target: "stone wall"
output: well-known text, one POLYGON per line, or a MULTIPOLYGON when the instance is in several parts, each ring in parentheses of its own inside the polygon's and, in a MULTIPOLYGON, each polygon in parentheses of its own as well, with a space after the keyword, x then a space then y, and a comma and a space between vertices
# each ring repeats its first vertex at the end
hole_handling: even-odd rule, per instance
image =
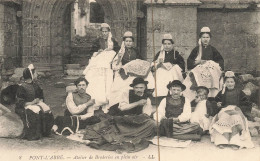
POLYGON ((17 12, 19 8, 20 7, 14 4, 0 4, 0 52, 1 70, 1 74, 4 75, 9 75, 13 73, 13 69, 20 66, 21 64, 21 26, 20 22, 21 22, 19 17, 17 17, 17 12))
POLYGON ((71 41, 72 39, 71 46, 71 55, 69 59, 69 63, 74 63, 79 64, 83 66, 87 65, 89 59, 93 53, 90 52, 93 42, 99 35, 100 33, 100 29, 99 31, 100 24, 90 23, 90 5, 86 0, 84 4, 79 4, 83 2, 81 1, 75 1, 72 7, 71 16, 71 41))
POLYGON ((197 32, 199 33, 200 28, 204 26, 210 27, 212 34, 211 44, 217 48, 224 58, 225 62, 225 70, 231 70, 242 73, 249 72, 257 70, 260 71, 259 65, 260 57, 259 59, 260 49, 260 10, 256 9, 252 10, 248 9, 211 9, 200 8, 198 11, 198 23, 197 32))
MULTIPOLYGON (((74 3, 74 7, 72 11, 72 29, 71 27, 72 35, 72 44, 71 59, 71 63, 78 63, 83 66, 88 64, 88 60, 93 53, 90 52, 93 42, 96 38, 100 36, 101 33, 99 29, 101 23, 90 23, 90 19, 91 15, 89 1, 87 0, 76 0, 74 3)), ((103 21, 110 25, 112 34, 119 44, 121 45, 123 34, 127 31, 131 31, 136 41, 137 35, 137 0, 127 0, 123 1, 107 0, 96 0, 97 4, 95 5, 100 5, 104 12, 105 16, 103 21)))
POLYGON ((50 43, 51 41, 50 47, 51 45, 50 56, 50 64, 52 64, 52 70, 62 71, 64 67, 64 64, 70 63, 69 62, 71 55, 71 5, 64 6, 65 9, 61 12, 57 12, 52 14, 51 17, 51 38, 50 43))
POLYGON ((181 6, 183 7, 177 6, 159 5, 153 7, 153 20, 152 19, 152 7, 148 6, 147 11, 147 59, 151 61, 156 53, 160 50, 162 43, 162 36, 166 33, 170 33, 173 37, 175 49, 180 52, 180 53, 186 60, 189 55, 192 49, 196 45, 197 39, 196 41, 197 29, 197 8, 193 6, 181 6), (154 33, 154 47, 153 49, 153 31, 154 33), (152 21, 154 22, 152 26, 152 21))
MULTIPOLYGON (((2 4, 0 4, 0 61, 2 60, 2 59, 4 55, 4 31, 5 33, 4 29, 4 25, 5 27, 4 22, 4 5, 2 4)), ((0 64, 1 63, 2 63, 1 61, 0 64)))
MULTIPOLYGON (((226 2, 211 2, 207 0, 184 0, 158 0, 154 1, 148 0, 144 1, 132 0, 119 1, 111 0, 95 0, 103 9, 105 14, 104 21, 111 25, 113 35, 121 45, 123 33, 128 30, 133 31, 137 46, 142 55, 151 61, 153 57, 160 49, 162 36, 166 33, 171 33, 175 42, 175 47, 186 60, 191 51, 197 44, 199 31, 202 26, 209 26, 213 32, 212 45, 216 47, 224 57, 226 69, 230 69, 239 72, 243 72, 259 70, 259 64, 260 20, 259 5, 249 2, 241 4, 229 4, 226 2), (143 1, 146 7, 143 11, 141 8, 143 1), (152 8, 153 10, 153 21, 152 18, 152 8)), ((83 19, 80 20, 70 16, 76 11, 69 7, 77 0, 49 0, 23 1, 19 4, 13 2, 2 4, 0 0, 0 58, 4 57, 3 69, 10 69, 21 65, 25 67, 30 63, 34 63, 39 68, 47 68, 50 70, 62 70, 63 65, 69 63, 78 63, 86 66, 91 55, 90 50, 94 39, 100 34, 99 29, 99 24, 93 24, 89 22, 90 17, 89 6, 85 4, 90 0, 78 0, 81 4, 79 7, 80 12, 84 10, 79 16, 83 19), (76 23, 81 25, 75 26, 76 23), (21 9, 18 5, 22 5, 21 9)))
POLYGON ((73 2, 73 0, 39 0, 35 1, 23 1, 22 19, 23 33, 23 60, 22 64, 25 68, 28 64, 33 63, 37 67, 39 71, 46 71, 50 70, 55 71, 62 71, 64 62, 63 57, 69 55, 70 51, 70 6, 73 2))

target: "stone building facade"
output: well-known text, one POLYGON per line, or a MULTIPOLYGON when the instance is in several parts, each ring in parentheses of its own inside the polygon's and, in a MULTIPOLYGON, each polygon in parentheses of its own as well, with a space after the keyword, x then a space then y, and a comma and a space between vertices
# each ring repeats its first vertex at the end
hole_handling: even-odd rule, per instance
POLYGON ((152 60, 154 55, 160 50, 162 34, 169 33, 173 35, 175 43, 175 48, 182 54, 185 59, 189 56, 190 52, 197 44, 199 31, 202 26, 207 26, 211 28, 212 34, 212 45, 218 49, 224 58, 226 70, 232 70, 242 73, 256 71, 260 71, 259 63, 260 51, 260 0, 154 0, 44 0, 0 0, 0 49, 1 73, 4 75, 10 75, 15 67, 24 67, 31 63, 35 64, 39 70, 64 71, 64 64, 74 63, 78 63, 83 66, 87 65, 88 60, 92 53, 89 52, 92 45, 93 40, 98 37, 100 23, 103 21, 107 23, 111 26, 113 35, 121 45, 123 33, 128 30, 134 32, 135 44, 141 54, 150 61, 152 60), (93 11, 91 8, 92 3, 101 8, 104 15, 104 19, 98 22, 91 22, 93 11))
POLYGON ((202 5, 198 7, 197 17, 198 21, 197 23, 198 29, 206 25, 210 27, 213 35, 212 39, 212 43, 220 52, 224 56, 226 69, 233 70, 237 72, 251 72, 255 70, 260 70, 259 64, 260 60, 260 7, 258 0, 258 4, 252 0, 250 3, 242 3, 238 4, 234 3, 226 4, 221 3, 217 5, 211 6, 210 4, 206 5, 202 5))
POLYGON ((13 69, 22 65, 21 62, 21 44, 22 40, 21 18, 20 18, 16 16, 17 12, 20 8, 20 6, 16 4, 12 3, 8 3, 4 5, 0 3, 0 61, 0 65, 1 73, 10 74, 12 74, 12 69, 13 69))

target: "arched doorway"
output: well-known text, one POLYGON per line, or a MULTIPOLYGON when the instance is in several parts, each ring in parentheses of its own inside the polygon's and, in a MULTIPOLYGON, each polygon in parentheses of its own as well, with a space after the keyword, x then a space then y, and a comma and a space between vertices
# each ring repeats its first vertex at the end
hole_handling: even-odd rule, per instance
POLYGON ((23 38, 22 51, 22 66, 26 66, 31 63, 35 64, 38 70, 62 70, 63 64, 62 60, 64 54, 69 53, 70 41, 70 25, 66 19, 66 13, 74 0, 35 0, 31 1, 23 1, 22 6, 23 6, 22 13, 23 38))
MULTIPOLYGON (((70 17, 73 4, 77 0, 33 0, 31 1, 23 1, 22 20, 23 33, 22 40, 22 66, 26 66, 31 63, 33 63, 40 70, 62 71, 65 63, 70 63, 72 55, 73 40, 72 36, 75 31, 73 30, 70 17)), ((137 16, 138 4, 143 1, 127 0, 95 0, 102 8, 105 14, 104 21, 111 26, 113 35, 118 41, 121 44, 123 33, 128 30, 133 32, 135 38, 137 38, 137 28, 138 20, 137 16)), ((78 0, 79 3, 89 3, 89 0, 78 0)), ((81 52, 79 54, 85 54, 87 53, 81 52)), ((140 43, 136 44, 140 46, 140 43)))
POLYGON ((146 42, 143 37, 138 37, 138 31, 144 32, 143 27, 147 26, 141 22, 139 26, 142 26, 142 30, 138 30, 138 21, 143 21, 145 17, 138 17, 138 9, 142 9, 141 8, 143 1, 124 0, 77 0, 75 2, 74 11, 73 15, 75 16, 72 22, 72 63, 78 63, 82 65, 87 64, 87 61, 93 53, 90 53, 90 49, 96 37, 100 34, 99 27, 102 22, 106 22, 111 26, 112 32, 113 37, 117 40, 120 46, 122 41, 122 37, 125 31, 129 31, 133 32, 136 41, 136 45, 142 54, 146 53, 142 51, 140 46, 144 44, 140 42, 146 42), (97 11, 102 11, 100 15, 105 15, 96 21, 90 22, 96 13, 95 12, 93 17, 93 10, 98 9, 96 8, 101 8, 97 11), (85 13, 85 15, 81 17, 81 13, 85 13), (85 8, 81 7, 84 6, 85 8))

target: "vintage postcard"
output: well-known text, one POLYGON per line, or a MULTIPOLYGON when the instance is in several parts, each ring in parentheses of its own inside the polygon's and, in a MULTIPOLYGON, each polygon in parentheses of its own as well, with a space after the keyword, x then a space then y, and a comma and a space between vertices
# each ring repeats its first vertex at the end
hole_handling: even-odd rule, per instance
POLYGON ((260 0, 254 0, 58 0, 0 0, 0 157, 1 161, 129 161, 260 161, 260 105, 259 101, 260 71, 260 0))

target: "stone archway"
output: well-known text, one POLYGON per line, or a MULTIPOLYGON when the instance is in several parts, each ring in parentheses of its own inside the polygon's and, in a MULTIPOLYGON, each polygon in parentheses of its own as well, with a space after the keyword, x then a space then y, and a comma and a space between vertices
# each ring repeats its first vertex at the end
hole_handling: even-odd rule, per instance
POLYGON ((25 0, 21 2, 23 7, 22 14, 23 38, 22 66, 26 66, 31 63, 33 63, 41 70, 62 70, 63 64, 62 60, 63 54, 69 53, 69 48, 70 44, 66 41, 69 40, 70 42, 70 34, 64 32, 66 29, 66 25, 64 25, 64 14, 70 4, 75 0, 33 0, 29 1, 25 0))
MULTIPOLYGON (((72 33, 71 63, 79 64, 82 66, 87 65, 89 59, 93 53, 90 50, 94 40, 100 33, 98 26, 99 26, 101 22, 97 23, 98 24, 90 22, 92 9, 91 7, 91 3, 97 5, 102 8, 104 15, 104 22, 108 23, 111 27, 113 36, 118 42, 120 46, 124 32, 128 30, 133 32, 136 41, 137 39, 137 24, 138 20, 137 15, 137 4, 143 1, 131 0, 95 0, 94 2, 89 0, 76 0, 74 6, 72 16, 73 16, 72 23, 72 29, 75 29, 75 32, 72 33)), ((139 45, 138 43, 135 44, 139 45)))
MULTIPOLYGON (((22 42, 22 66, 26 66, 31 63, 35 64, 39 70, 62 70, 64 63, 67 63, 66 57, 71 54, 71 31, 69 21, 70 23, 70 15, 67 14, 71 12, 71 6, 76 0, 22 0, 22 25, 23 29, 22 42)), ((112 29, 112 33, 121 45, 123 33, 128 30, 132 31, 135 38, 137 33, 137 6, 138 0, 96 0, 96 2, 100 4, 105 13, 105 22, 109 23, 112 29)), ((79 3, 85 3, 89 0, 80 0, 79 3)))

